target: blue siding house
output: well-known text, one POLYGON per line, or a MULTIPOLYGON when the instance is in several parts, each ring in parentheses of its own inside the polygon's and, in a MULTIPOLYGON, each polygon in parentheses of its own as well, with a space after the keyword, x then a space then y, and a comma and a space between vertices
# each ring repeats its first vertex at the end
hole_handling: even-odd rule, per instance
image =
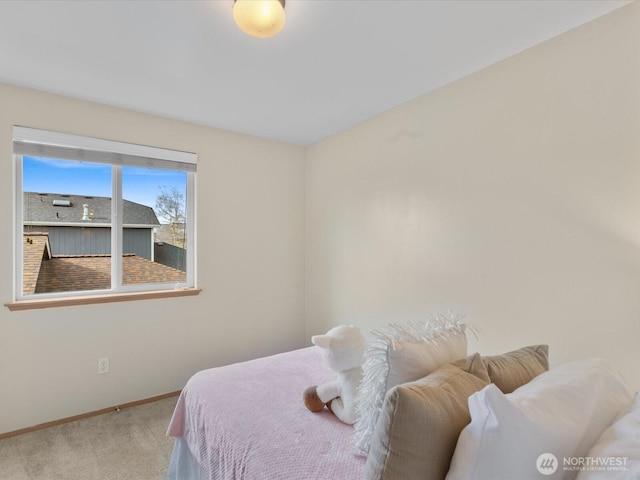
MULTIPOLYGON (((48 232, 51 255, 91 255, 111 253, 111 198, 105 197, 47 193, 23 192, 23 216, 24 232, 48 232)), ((123 219, 123 254, 131 254, 154 261, 154 231, 160 224, 154 210, 150 207, 133 202, 124 200, 123 219)))

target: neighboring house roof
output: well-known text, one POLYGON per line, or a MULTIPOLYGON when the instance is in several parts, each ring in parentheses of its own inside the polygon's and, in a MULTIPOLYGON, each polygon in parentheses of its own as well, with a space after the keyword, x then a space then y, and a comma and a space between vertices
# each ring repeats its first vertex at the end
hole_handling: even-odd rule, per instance
MULTIPOLYGON (((111 288, 111 258, 110 254, 100 255, 67 255, 51 256, 48 244, 48 234, 39 232, 24 233, 24 261, 23 294, 96 290, 107 289, 111 288)), ((124 254, 123 259, 123 281, 125 285, 146 283, 181 282, 187 281, 185 272, 139 257, 133 254, 124 254)))
MULTIPOLYGON (((107 289, 111 288, 111 255, 70 255, 68 256, 55 256, 43 262, 35 293, 82 291, 107 289)), ((147 283, 178 282, 186 281, 185 272, 127 253, 123 258, 123 281, 124 285, 147 283)))
MULTIPOLYGON (((111 197, 106 197, 48 193, 23 192, 23 221, 27 224, 37 223, 43 225, 68 224, 76 224, 86 226, 95 223, 111 223, 111 197), (82 220, 84 213, 83 205, 88 205, 90 220, 82 220), (60 203, 69 202, 69 206, 53 205, 56 200, 60 203)), ((151 227, 159 225, 158 219, 153 209, 147 206, 126 200, 123 200, 123 225, 147 225, 151 227)))

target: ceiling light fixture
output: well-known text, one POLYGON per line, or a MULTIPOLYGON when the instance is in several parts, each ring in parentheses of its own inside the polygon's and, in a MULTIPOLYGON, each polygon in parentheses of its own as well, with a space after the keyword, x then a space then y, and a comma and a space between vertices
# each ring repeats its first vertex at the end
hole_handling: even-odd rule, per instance
POLYGON ((284 13, 285 0, 234 0, 233 15, 235 22, 242 31, 252 36, 260 38, 267 38, 276 35, 283 27, 285 23, 285 11, 284 13))

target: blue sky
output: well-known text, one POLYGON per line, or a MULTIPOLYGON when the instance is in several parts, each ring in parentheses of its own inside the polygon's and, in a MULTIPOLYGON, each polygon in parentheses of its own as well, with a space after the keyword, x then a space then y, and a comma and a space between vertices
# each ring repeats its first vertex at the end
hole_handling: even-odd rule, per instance
MULTIPOLYGON (((46 158, 23 156, 23 191, 28 192, 51 193, 111 197, 112 190, 111 181, 111 165, 46 158)), ((123 167, 123 198, 135 202, 155 208, 155 200, 160 191, 161 185, 170 188, 175 187, 186 196, 186 173, 167 170, 130 167, 123 167)))

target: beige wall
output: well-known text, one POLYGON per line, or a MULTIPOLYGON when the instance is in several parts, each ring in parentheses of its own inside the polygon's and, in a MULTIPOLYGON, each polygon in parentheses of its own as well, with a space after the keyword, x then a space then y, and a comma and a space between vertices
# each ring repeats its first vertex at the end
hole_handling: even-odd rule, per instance
POLYGON ((181 389, 189 376, 199 369, 300 347, 304 342, 304 238, 304 149, 288 145, 6 85, 0 84, 0 204, 0 225, 0 251, 5 252, 0 271, 1 303, 12 299, 13 203, 12 125, 18 125, 194 152, 198 154, 198 284, 204 291, 197 297, 15 312, 0 307, 0 433, 181 389), (111 358, 111 374, 97 376, 97 358, 105 356, 111 358))
POLYGON ((483 332, 469 348, 491 354, 538 342, 549 343, 553 364, 590 356, 610 358, 636 386, 640 386, 640 132, 640 6, 637 2, 436 91, 421 97, 307 149, 306 164, 306 338, 341 323, 353 323, 367 329, 449 308, 462 313, 483 332))

